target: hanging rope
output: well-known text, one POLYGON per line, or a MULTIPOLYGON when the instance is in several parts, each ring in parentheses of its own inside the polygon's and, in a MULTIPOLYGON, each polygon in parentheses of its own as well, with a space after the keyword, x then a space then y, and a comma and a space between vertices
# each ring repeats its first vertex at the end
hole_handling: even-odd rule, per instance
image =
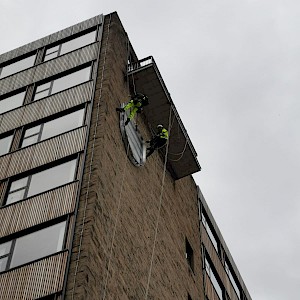
MULTIPOLYGON (((150 266, 149 270, 147 283, 145 296, 145 300, 147 300, 148 296, 149 289, 152 272, 154 256, 156 244, 160 215, 162 204, 162 198, 164 189, 164 185, 166 170, 167 161, 168 157, 169 140, 168 138, 167 143, 165 156, 164 163, 163 176, 162 180, 161 189, 159 200, 159 203, 158 214, 156 222, 154 239, 151 257, 150 266)), ((171 127, 171 122, 172 106, 170 106, 169 119, 169 124, 168 129, 170 135, 171 127)))
MULTIPOLYGON (((124 167, 123 172, 120 190, 118 202, 117 206, 117 210, 116 214, 114 227, 113 231, 111 244, 110 248, 109 257, 106 275, 105 280, 103 293, 103 297, 102 299, 104 300, 106 296, 106 292, 108 281, 109 274, 112 257, 113 247, 116 231, 119 215, 121 204, 121 200, 124 182, 127 164, 127 159, 125 159, 124 167)), ((127 57, 130 62, 129 47, 129 39, 127 36, 127 57)), ((129 92, 128 69, 127 61, 126 60, 127 76, 127 88, 129 92)), ((126 158, 127 158, 129 151, 129 141, 127 144, 126 154, 126 158)))
POLYGON ((188 140, 186 139, 185 145, 183 151, 179 153, 170 153, 169 151, 169 154, 174 155, 179 155, 181 156, 177 159, 170 159, 169 157, 169 160, 175 162, 180 160, 183 156, 187 146, 188 140))
MULTIPOLYGON (((115 222, 113 231, 111 244, 110 249, 109 258, 106 275, 105 281, 103 294, 103 298, 102 299, 104 300, 106 296, 106 289, 107 287, 109 274, 111 261, 112 256, 113 246, 115 236, 119 215, 121 204, 121 199, 123 188, 127 164, 127 160, 129 159, 125 159, 124 167, 121 184, 120 190, 118 203, 116 216, 115 218, 115 222)), ((126 152, 126 156, 128 155, 129 147, 129 143, 128 143, 126 152)))
POLYGON ((92 145, 91 158, 89 168, 88 180, 87 184, 87 188, 84 207, 83 213, 82 226, 80 234, 79 244, 78 251, 75 268, 73 285, 71 298, 74 299, 74 295, 77 275, 81 253, 83 237, 84 228, 85 226, 86 216, 87 204, 89 196, 90 181, 91 179, 92 169, 94 157, 95 143, 96 139, 97 129, 99 122, 100 102, 102 95, 103 83, 106 60, 108 44, 110 30, 112 15, 110 15, 108 26, 105 48, 103 63, 101 74, 101 82, 99 92, 99 99, 97 105, 97 111, 96 116, 95 127, 93 135, 93 141, 92 145))

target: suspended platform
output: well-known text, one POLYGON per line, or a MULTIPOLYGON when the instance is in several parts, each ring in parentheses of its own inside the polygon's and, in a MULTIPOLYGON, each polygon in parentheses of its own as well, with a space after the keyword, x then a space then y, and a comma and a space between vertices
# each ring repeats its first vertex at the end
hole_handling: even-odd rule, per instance
POLYGON ((197 159, 197 154, 192 144, 185 128, 181 120, 174 104, 152 56, 148 57, 133 63, 128 66, 128 77, 130 84, 135 90, 148 96, 150 104, 143 109, 144 113, 151 127, 155 129, 158 124, 163 124, 166 129, 169 125, 170 109, 171 111, 171 123, 172 125, 170 133, 169 144, 167 168, 175 179, 179 179, 199 171, 202 170, 197 159))

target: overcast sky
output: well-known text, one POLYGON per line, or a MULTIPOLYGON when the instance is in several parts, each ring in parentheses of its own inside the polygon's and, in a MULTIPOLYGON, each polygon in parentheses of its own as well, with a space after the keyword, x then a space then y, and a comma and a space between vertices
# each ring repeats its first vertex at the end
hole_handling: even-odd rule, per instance
POLYGON ((299 137, 300 117, 300 17, 300 0, 152 0, 116 1, 72 0, 0 0, 1 35, 0 54, 99 14, 117 11, 139 59, 153 54, 160 71, 197 152, 202 171, 194 176, 204 195, 220 228, 253 300, 283 300, 300 299, 300 261, 299 257, 300 235, 300 189, 298 181, 300 168, 300 141, 299 137))

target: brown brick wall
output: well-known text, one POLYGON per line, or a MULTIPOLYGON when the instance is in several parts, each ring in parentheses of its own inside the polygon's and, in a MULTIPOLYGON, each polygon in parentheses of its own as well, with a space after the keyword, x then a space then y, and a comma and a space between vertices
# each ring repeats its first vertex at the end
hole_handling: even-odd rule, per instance
MULTIPOLYGON (((76 225, 75 234, 67 285, 66 299, 103 299, 104 291, 107 299, 145 299, 145 295, 158 212, 164 165, 162 158, 156 153, 151 156, 144 167, 137 168, 127 159, 119 128, 119 117, 115 110, 119 103, 128 100, 129 93, 124 75, 127 67, 127 37, 116 13, 105 17, 104 29, 96 91, 91 124, 87 157, 76 225), (74 290, 73 285, 84 214, 85 218, 80 258, 77 271, 74 290), (97 110, 99 104, 99 120, 93 149, 93 135, 95 131, 97 110), (110 252, 115 223, 117 223, 111 259, 110 252), (88 182, 92 152, 93 156, 90 181, 88 182), (105 62, 104 77, 102 81, 102 69, 105 62), (125 179, 121 191, 123 174, 125 179), (106 271, 110 264, 108 278, 106 271), (108 45, 106 50, 107 34, 108 36, 108 45)), ((175 182, 167 171, 165 179, 158 232, 148 299, 187 299, 187 292, 194 299, 203 299, 202 266, 200 251, 197 192, 193 179, 189 176, 175 182), (185 240, 186 236, 193 248, 195 257, 195 275, 189 269, 185 256, 185 240)), ((149 138, 149 130, 141 117, 138 123, 142 132, 149 138)))

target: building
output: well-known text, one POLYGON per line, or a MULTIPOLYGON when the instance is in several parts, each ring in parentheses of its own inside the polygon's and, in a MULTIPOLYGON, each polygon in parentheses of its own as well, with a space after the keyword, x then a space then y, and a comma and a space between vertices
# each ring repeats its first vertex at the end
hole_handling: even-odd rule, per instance
POLYGON ((105 16, 100 15, 4 54, 0 56, 0 220, 0 299, 202 299, 252 300, 202 194, 191 175, 200 170, 195 151, 178 114, 153 58, 138 59, 117 14, 113 13, 105 16), (137 92, 146 93, 151 103, 125 129, 124 114, 116 113, 116 107, 129 100, 129 95, 137 92), (157 124, 162 124, 170 130, 169 143, 145 161, 146 143, 157 124))

